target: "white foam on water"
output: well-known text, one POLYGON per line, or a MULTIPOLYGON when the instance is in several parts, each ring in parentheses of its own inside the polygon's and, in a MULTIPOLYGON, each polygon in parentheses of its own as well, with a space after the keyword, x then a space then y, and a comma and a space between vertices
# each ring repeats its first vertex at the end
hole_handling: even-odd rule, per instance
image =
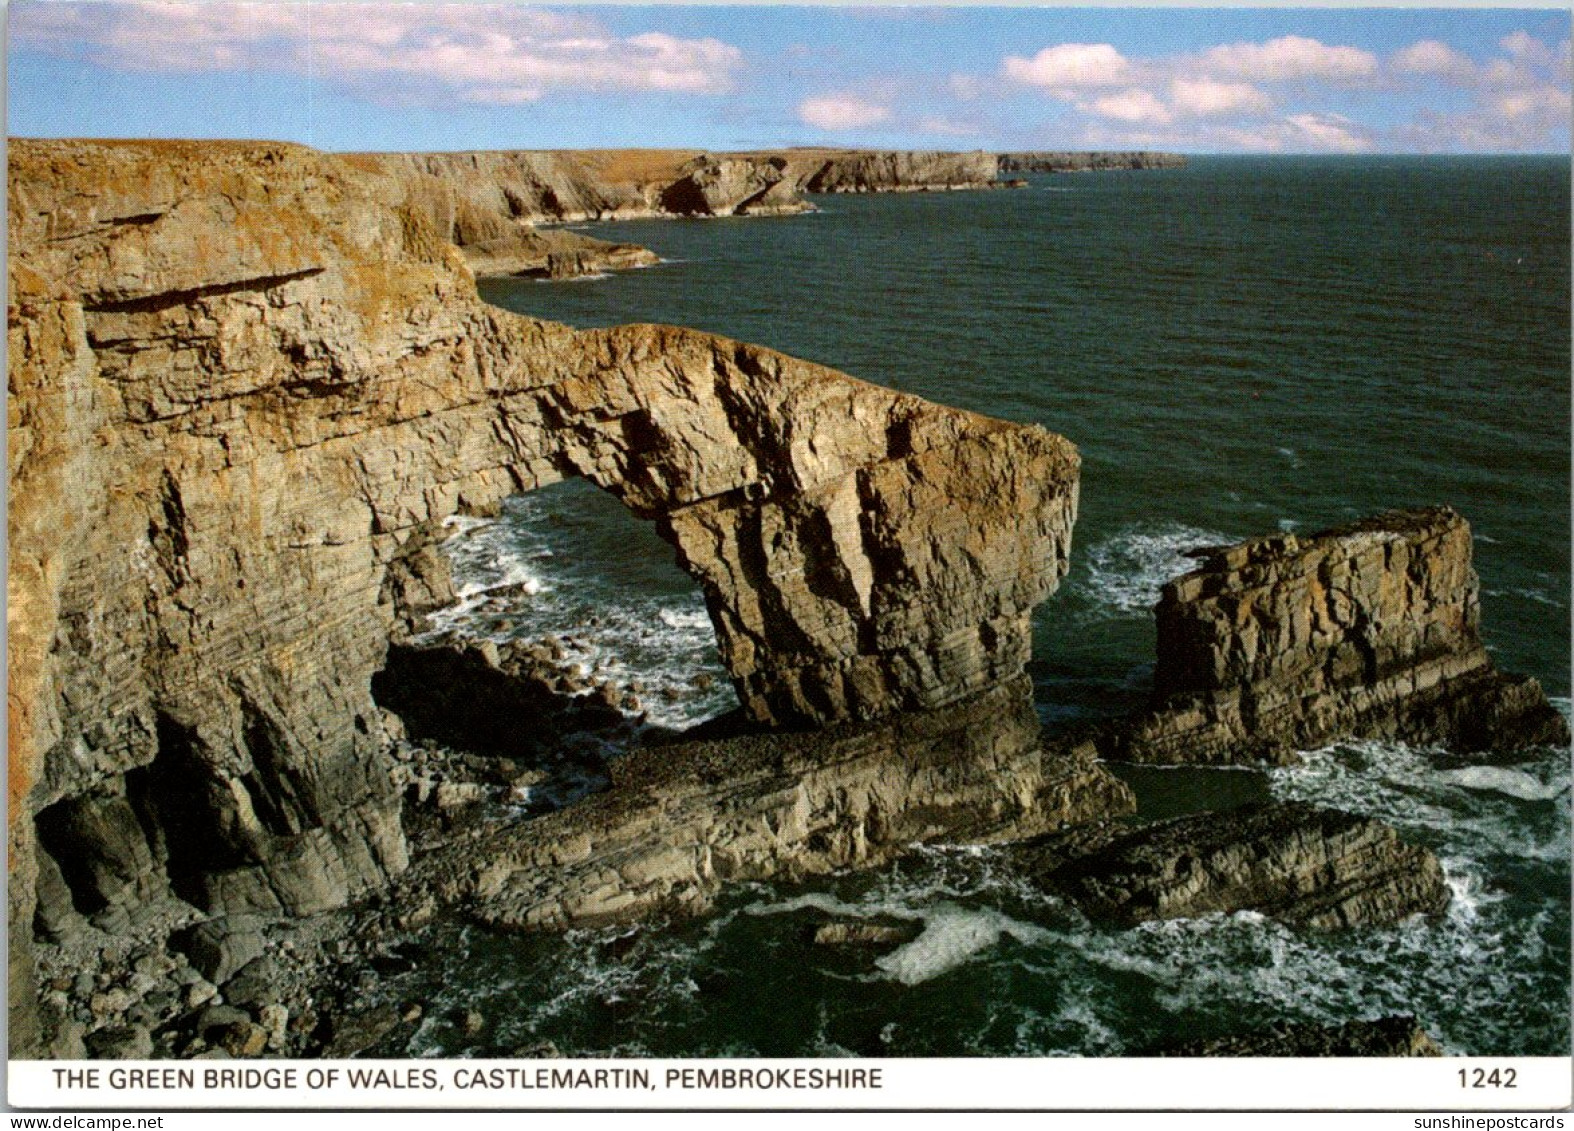
POLYGON ((422 641, 451 636, 495 641, 558 639, 565 665, 623 688, 634 688, 640 708, 624 712, 653 726, 682 730, 736 706, 737 699, 718 655, 711 621, 698 592, 674 596, 622 591, 588 573, 553 520, 549 503, 530 496, 508 500, 498 520, 459 517, 448 524, 455 533, 442 545, 451 565, 457 601, 432 615, 422 641))
POLYGON ((1447 916, 1463 925, 1474 921, 1487 905, 1500 902, 1507 897, 1505 892, 1492 889, 1473 861, 1459 857, 1441 857, 1440 861, 1451 896, 1447 916))
POLYGON ((917 938, 875 961, 875 965, 892 979, 905 985, 916 985, 937 977, 964 964, 981 952, 993 947, 1006 935, 1024 942, 1040 940, 1047 934, 1043 928, 1017 921, 993 909, 974 909, 947 903, 930 908, 925 917, 924 929, 917 938))
POLYGON ((683 609, 664 607, 658 611, 658 619, 670 628, 691 633, 709 633, 713 631, 708 614, 703 608, 695 609, 683 609))
POLYGON ((1543 801, 1552 800, 1569 791, 1569 783, 1565 781, 1545 781, 1526 771, 1501 766, 1471 766, 1464 768, 1440 772, 1439 777, 1451 783, 1467 789, 1490 791, 1527 801, 1543 801))
POLYGON ((1099 613, 1105 616, 1127 616, 1151 611, 1165 583, 1194 569, 1198 563, 1184 555, 1182 551, 1231 543, 1235 540, 1218 532, 1174 522, 1130 526, 1092 548, 1088 554, 1086 575, 1078 586, 1091 597, 1099 613))
POLYGON ((1482 589, 1483 596, 1492 597, 1514 597, 1553 608, 1567 608, 1566 602, 1540 588, 1521 587, 1505 589, 1482 589))
POLYGON ((1478 861, 1496 855, 1548 862, 1565 862, 1570 856, 1569 768, 1565 751, 1541 751, 1513 768, 1478 766, 1440 771, 1427 751, 1397 743, 1352 742, 1305 753, 1300 765, 1269 770, 1270 791, 1281 799, 1303 801, 1375 817, 1402 829, 1422 831, 1459 857, 1478 861))
POLYGON ((1278 454, 1286 460, 1292 468, 1299 468, 1303 466, 1303 462, 1296 449, 1285 447, 1279 447, 1277 450, 1278 454))
POLYGON ((783 900, 760 904, 748 904, 743 910, 745 914, 753 916, 767 916, 793 913, 802 910, 817 910, 831 915, 867 917, 880 913, 874 909, 865 905, 848 903, 826 892, 809 892, 783 900))

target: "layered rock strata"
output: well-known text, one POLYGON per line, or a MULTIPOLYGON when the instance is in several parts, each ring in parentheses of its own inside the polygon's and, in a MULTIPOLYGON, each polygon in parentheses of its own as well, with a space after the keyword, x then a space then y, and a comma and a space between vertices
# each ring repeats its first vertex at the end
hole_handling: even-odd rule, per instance
POLYGON ((1451 896, 1439 862, 1427 848, 1402 842, 1392 828, 1370 819, 1296 803, 1252 805, 1224 813, 1205 813, 1134 827, 1105 823, 1012 847, 1013 862, 1043 888, 1065 896, 1093 918, 1126 926, 1152 920, 1252 910, 1296 926, 1330 929, 1391 924, 1417 914, 1435 914, 1445 909, 1451 896))
MULTIPOLYGON (((209 912, 309 914, 381 888, 408 865, 385 727, 371 685, 411 607, 452 596, 432 558, 443 520, 576 474, 594 481, 658 527, 702 589, 742 704, 757 722, 811 726, 947 707, 1008 687, 1023 701, 1030 612, 1063 574, 1076 503, 1077 453, 1049 433, 930 405, 767 350, 685 330, 647 326, 578 333, 481 304, 470 273, 404 179, 298 147, 274 144, 15 141, 9 165, 9 717, 11 880, 13 1034, 27 1046, 30 931, 46 887, 62 930, 74 914, 110 925, 174 895, 209 912)), ((949 742, 932 756, 972 757, 969 744, 949 742)))
POLYGON ((1156 611, 1158 646, 1153 709, 1145 716, 1110 728, 1099 742, 1106 756, 1123 760, 1166 763, 1285 763, 1302 750, 1353 737, 1440 744, 1467 751, 1569 743, 1568 727, 1534 679, 1498 673, 1479 635, 1480 608, 1469 525, 1448 507, 1393 512, 1310 536, 1280 535, 1195 553, 1201 566, 1166 585, 1156 611))
POLYGON ((523 229, 516 226, 495 236, 477 239, 462 249, 469 265, 478 277, 525 277, 547 279, 579 278, 654 266, 662 261, 656 253, 639 245, 602 240, 581 233, 557 229, 523 229))
POLYGON ((976 843, 1028 837, 1135 808, 1130 791, 1087 756, 1045 755, 1026 680, 1008 683, 953 707, 902 714, 886 722, 846 724, 813 734, 774 733, 644 748, 610 764, 611 788, 565 809, 423 860, 408 881, 435 891, 442 902, 462 902, 479 921, 506 929, 564 928, 630 921, 661 912, 695 913, 728 881, 799 877, 883 863, 923 842, 976 843))

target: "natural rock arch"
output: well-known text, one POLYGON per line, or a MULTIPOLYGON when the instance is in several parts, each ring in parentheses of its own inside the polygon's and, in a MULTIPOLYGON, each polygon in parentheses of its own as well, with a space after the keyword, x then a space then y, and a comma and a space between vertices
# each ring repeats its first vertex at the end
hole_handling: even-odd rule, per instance
POLYGON ((402 198, 398 180, 282 144, 16 142, 10 164, 10 703, 12 923, 68 929, 78 908, 154 899, 167 880, 209 910, 304 913, 343 903, 406 867, 406 852, 371 683, 441 520, 577 473, 658 523, 702 588, 743 705, 762 724, 805 726, 949 704, 1009 682, 1028 658, 1028 613, 1063 573, 1076 499, 1076 451, 1054 435, 929 404, 769 351, 690 331, 645 325, 582 333, 485 307, 462 260, 402 198), (34 815, 49 809, 50 835, 92 840, 114 881, 80 892, 35 849, 34 815), (183 782, 177 805, 159 782, 183 782))

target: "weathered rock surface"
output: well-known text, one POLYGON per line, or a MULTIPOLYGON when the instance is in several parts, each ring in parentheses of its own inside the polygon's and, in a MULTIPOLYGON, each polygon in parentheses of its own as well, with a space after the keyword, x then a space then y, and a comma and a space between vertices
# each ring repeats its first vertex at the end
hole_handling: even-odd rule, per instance
POLYGON ((263 955, 264 945, 260 924, 253 916, 211 918, 172 939, 173 947, 187 957, 192 967, 210 982, 219 985, 226 983, 236 973, 263 955))
POLYGON ((608 243, 579 233, 538 229, 539 224, 674 216, 697 217, 784 215, 808 210, 805 193, 929 191, 997 186, 997 159, 984 153, 795 149, 741 153, 714 153, 692 150, 499 151, 493 152, 347 155, 344 160, 383 182, 384 197, 425 215, 441 236, 460 248, 477 275, 533 275, 560 278, 649 265, 658 261, 653 253, 633 245, 608 243))
POLYGON ((1184 155, 1150 151, 1109 152, 1054 151, 1003 152, 998 158, 999 172, 1045 172, 1054 173, 1123 170, 1175 169, 1186 167, 1187 161, 1184 155))
POLYGON ((462 249, 470 266, 478 277, 518 276, 551 279, 575 278, 657 265, 661 260, 654 252, 634 244, 606 241, 576 232, 556 229, 522 229, 508 235, 467 245, 462 249))
POLYGON ((663 911, 691 912, 701 909, 725 881, 804 876, 882 863, 925 841, 983 842, 1027 837, 1134 808, 1129 790, 1089 756, 1045 755, 1025 677, 949 708, 904 714, 884 722, 842 725, 817 734, 775 733, 644 748, 611 764, 612 788, 567 808, 423 861, 407 882, 431 887, 447 902, 463 901, 473 916, 496 927, 531 929, 626 922, 663 911))
POLYGON ((923 927, 921 921, 893 919, 881 917, 871 919, 837 920, 820 924, 814 931, 811 939, 816 945, 843 947, 892 947, 912 941, 922 933, 923 927))
POLYGON ((1391 1016, 1373 1020, 1356 1020, 1332 1027, 1311 1023, 1277 1023, 1249 1033, 1186 1043, 1155 1050, 1145 1055, 1196 1057, 1440 1057, 1443 1051, 1414 1017, 1391 1016))
POLYGON ((944 191, 997 186, 998 160, 994 155, 980 151, 961 153, 853 151, 836 152, 823 156, 812 151, 796 151, 788 155, 802 191, 813 193, 850 193, 924 191, 944 191))
MULTIPOLYGON (((478 301, 471 274, 400 178, 297 146, 241 143, 14 141, 9 167, 9 714, 11 885, 13 1036, 30 1040, 30 939, 43 872, 52 929, 70 930, 82 915, 121 915, 175 895, 213 914, 308 914, 382 888, 408 865, 387 729, 371 685, 413 609, 453 596, 432 549, 444 519, 577 474, 596 482, 660 529, 702 588, 743 705, 760 723, 810 725, 943 708, 1014 683, 1029 653, 1028 614, 1063 574, 1076 503, 1077 453, 1054 435, 927 404, 761 348, 668 327, 579 332, 501 312, 478 301), (55 866, 39 868, 39 839, 55 866)), ((559 200, 560 215, 594 208, 589 200, 559 200)))
POLYGON ((1197 553, 1203 564, 1165 587, 1157 612, 1158 649, 1153 710, 1142 718, 1110 728, 1099 743, 1106 756, 1122 760, 1173 763, 1285 762, 1298 751, 1346 738, 1376 738, 1445 745, 1467 751, 1569 743, 1568 727, 1534 679, 1498 673, 1479 637, 1480 610, 1468 523, 1447 507, 1394 512, 1306 537, 1281 535, 1197 553))
POLYGON ((1450 892, 1436 857, 1426 848, 1402 842, 1394 830, 1374 820, 1295 803, 1253 805, 1225 813, 1204 813, 1137 827, 1102 824, 1010 848, 1012 859, 1042 887, 1065 895, 1091 917, 1127 926, 1150 920, 1252 910, 1294 925, 1329 928, 1392 924, 1416 914, 1436 914, 1448 906, 1450 892))

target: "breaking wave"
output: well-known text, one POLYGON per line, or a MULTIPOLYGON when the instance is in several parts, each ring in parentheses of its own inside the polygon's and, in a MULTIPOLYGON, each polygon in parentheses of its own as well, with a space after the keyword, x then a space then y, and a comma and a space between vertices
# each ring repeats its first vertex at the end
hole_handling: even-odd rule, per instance
MULTIPOLYGON (((531 495, 508 499, 498 519, 456 518, 445 524, 453 531, 442 547, 449 558, 458 602, 432 615, 423 641, 450 636, 497 641, 554 639, 565 664, 578 666, 579 673, 633 691, 647 724, 681 730, 736 706, 736 698, 717 651, 713 629, 702 599, 687 577, 667 562, 666 584, 651 586, 645 578, 621 579, 583 550, 580 528, 562 522, 562 493, 555 490, 549 499, 531 495)), ((599 513, 593 520, 609 525, 630 522, 626 514, 599 513)))
POLYGON ((1234 539, 1215 531, 1174 522, 1132 526, 1093 546, 1088 553, 1086 575, 1080 585, 1092 601, 1095 609, 1103 616, 1128 616, 1151 612, 1165 583, 1195 568, 1196 562, 1185 555, 1185 551, 1231 543, 1234 539))

